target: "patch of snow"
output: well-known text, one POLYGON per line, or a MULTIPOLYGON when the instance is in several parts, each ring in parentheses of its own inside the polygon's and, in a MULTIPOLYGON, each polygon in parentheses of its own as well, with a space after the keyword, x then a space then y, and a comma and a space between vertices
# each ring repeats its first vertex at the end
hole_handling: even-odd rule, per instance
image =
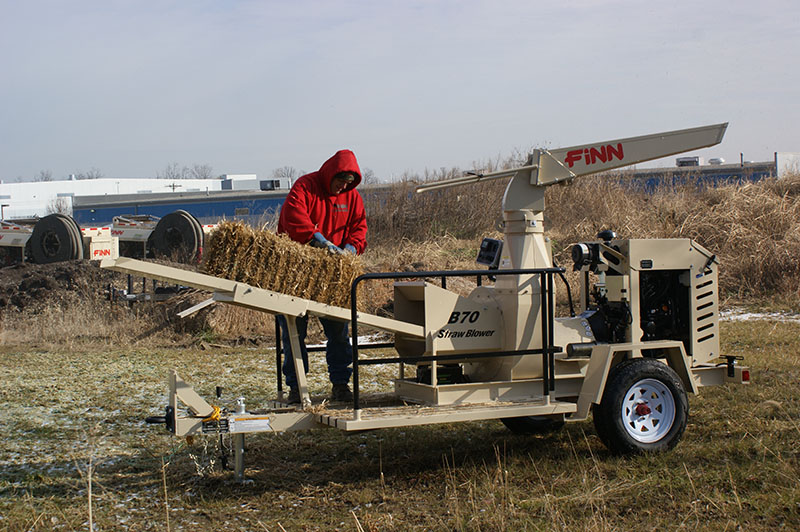
POLYGON ((734 308, 720 312, 720 321, 751 321, 756 320, 800 323, 800 314, 787 312, 749 312, 742 309, 734 308))

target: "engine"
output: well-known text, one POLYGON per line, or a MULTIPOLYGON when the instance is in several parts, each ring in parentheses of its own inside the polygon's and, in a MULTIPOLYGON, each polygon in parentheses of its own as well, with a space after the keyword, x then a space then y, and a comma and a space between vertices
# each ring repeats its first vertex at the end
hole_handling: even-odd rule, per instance
MULTIPOLYGON (((581 273, 581 310, 599 343, 614 343, 665 340, 677 340, 683 343, 687 354, 703 361, 719 356, 717 273, 716 257, 694 241, 687 239, 619 239, 611 230, 598 234, 599 241, 578 243, 572 248, 573 268, 581 273)), ((657 350, 645 350, 644 356, 660 356, 657 350)))

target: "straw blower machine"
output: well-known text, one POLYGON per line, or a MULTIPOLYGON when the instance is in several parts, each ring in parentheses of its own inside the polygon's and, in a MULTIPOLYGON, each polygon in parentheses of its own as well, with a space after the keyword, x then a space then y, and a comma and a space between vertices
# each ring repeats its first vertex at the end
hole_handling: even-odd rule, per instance
POLYGON ((233 281, 126 258, 104 260, 102 267, 211 291, 213 300, 284 315, 288 321, 303 406, 286 405, 277 370, 277 400, 249 409, 242 398, 227 407, 210 405, 173 371, 169 375, 170 399, 164 415, 150 420, 162 422, 176 435, 232 433, 237 476, 243 476, 244 434, 332 427, 347 431, 498 418, 513 432, 533 432, 557 428, 566 421, 581 421, 592 415, 599 438, 615 454, 666 450, 679 442, 688 422, 688 393, 697 393, 701 386, 749 382, 749 370, 719 351, 718 262, 713 253, 691 239, 625 239, 608 230, 572 248, 573 269, 579 273, 581 288, 569 317, 555 317, 555 292, 566 270, 554 266, 550 243, 544 232, 544 189, 579 177, 720 143, 727 123, 551 150, 534 150, 523 167, 486 174, 474 174, 418 186, 418 193, 487 180, 511 177, 503 199, 503 240, 485 239, 477 261, 490 269, 426 272, 368 273, 353 281, 350 300, 357 303, 359 286, 376 279, 394 279, 394 317, 385 317, 333 306, 273 292, 233 281), (311 314, 350 322, 353 345, 353 404, 311 407, 296 335, 295 317, 311 314), (360 390, 359 370, 374 364, 394 364, 398 368, 392 391, 375 402, 360 390), (359 331, 366 327, 393 333, 393 343, 378 345, 359 345, 359 331), (477 285, 467 297, 446 289, 447 280, 457 276, 477 278, 477 285))

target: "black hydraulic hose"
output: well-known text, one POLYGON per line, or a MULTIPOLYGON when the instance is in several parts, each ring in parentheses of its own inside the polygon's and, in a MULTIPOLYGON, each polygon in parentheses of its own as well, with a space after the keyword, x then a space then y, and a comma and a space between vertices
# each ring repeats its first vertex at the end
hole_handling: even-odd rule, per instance
MULTIPOLYGON (((568 297, 568 301, 570 310, 570 317, 575 317, 575 313, 574 309, 573 302, 570 285, 569 284, 564 273, 563 269, 560 269, 557 273, 564 283, 566 287, 568 297)), ((559 268, 557 264, 554 259, 554 267, 559 268)))
POLYGON ((558 272, 559 277, 561 278, 564 283, 566 287, 570 312, 570 317, 575 317, 575 313, 571 291, 570 286, 563 272, 558 272))

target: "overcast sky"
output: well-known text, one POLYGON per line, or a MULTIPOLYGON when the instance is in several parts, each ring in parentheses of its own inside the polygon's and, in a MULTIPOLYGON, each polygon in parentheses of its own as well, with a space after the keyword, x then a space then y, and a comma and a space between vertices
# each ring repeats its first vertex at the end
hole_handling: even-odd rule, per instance
POLYGON ((354 150, 361 164, 383 180, 442 167, 470 168, 475 163, 540 146, 551 148, 730 121, 723 145, 696 153, 738 163, 740 151, 749 160, 770 160, 774 151, 800 151, 800 4, 797 0, 725 1, 504 1, 500 0, 312 1, 198 0, 172 1, 74 0, 0 0, 0 180, 29 179, 46 169, 57 179, 96 167, 106 177, 151 177, 170 165, 210 164, 216 173, 255 173, 264 178, 283 165, 310 172, 341 147, 354 150))

